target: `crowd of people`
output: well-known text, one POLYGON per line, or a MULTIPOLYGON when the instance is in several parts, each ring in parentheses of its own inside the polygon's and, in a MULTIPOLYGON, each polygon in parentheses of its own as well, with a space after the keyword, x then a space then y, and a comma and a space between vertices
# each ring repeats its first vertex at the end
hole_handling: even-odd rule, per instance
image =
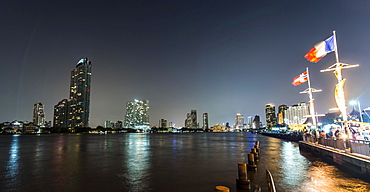
POLYGON ((369 138, 366 132, 361 131, 360 132, 358 128, 354 128, 350 127, 350 128, 347 127, 343 129, 339 127, 331 127, 329 131, 325 132, 324 130, 320 130, 314 129, 313 130, 305 129, 304 133, 302 134, 311 136, 317 139, 319 138, 338 139, 345 139, 364 140, 369 140, 369 138))

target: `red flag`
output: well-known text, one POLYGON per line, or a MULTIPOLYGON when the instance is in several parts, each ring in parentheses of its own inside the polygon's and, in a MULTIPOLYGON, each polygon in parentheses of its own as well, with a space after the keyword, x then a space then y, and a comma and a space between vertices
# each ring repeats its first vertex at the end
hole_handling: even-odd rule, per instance
POLYGON ((292 84, 295 86, 299 85, 309 80, 308 79, 307 71, 306 71, 302 73, 301 74, 294 78, 292 84))

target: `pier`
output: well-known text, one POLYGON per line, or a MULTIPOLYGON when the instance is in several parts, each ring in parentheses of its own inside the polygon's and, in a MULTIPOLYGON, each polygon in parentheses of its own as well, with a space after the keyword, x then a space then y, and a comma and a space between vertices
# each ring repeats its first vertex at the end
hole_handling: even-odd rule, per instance
POLYGON ((348 139, 350 140, 317 138, 305 135, 303 135, 303 140, 299 142, 299 146, 300 150, 303 150, 311 153, 331 164, 333 164, 339 168, 356 177, 363 179, 368 182, 370 182, 370 155, 369 157, 370 146, 368 141, 356 140, 348 139))
POLYGON ((346 172, 354 176, 362 179, 370 183, 370 141, 362 140, 346 139, 348 140, 339 139, 316 137, 310 135, 279 133, 271 133, 265 132, 261 134, 267 136, 268 136, 290 141, 298 142, 300 150, 311 153, 313 155, 322 159, 328 163, 336 166, 346 172))

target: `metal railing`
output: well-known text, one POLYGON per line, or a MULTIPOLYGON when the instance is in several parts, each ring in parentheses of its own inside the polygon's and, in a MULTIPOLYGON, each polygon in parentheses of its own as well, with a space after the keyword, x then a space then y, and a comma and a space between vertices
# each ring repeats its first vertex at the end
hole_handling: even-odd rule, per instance
POLYGON ((360 140, 350 140, 351 146, 351 152, 360 154, 368 156, 370 156, 370 141, 360 140))
POLYGON ((351 139, 347 140, 339 139, 325 138, 319 137, 317 138, 313 136, 309 135, 303 135, 303 141, 309 142, 316 143, 326 146, 341 150, 345 150, 349 148, 350 152, 368 156, 370 156, 370 141, 364 140, 359 140, 351 139))

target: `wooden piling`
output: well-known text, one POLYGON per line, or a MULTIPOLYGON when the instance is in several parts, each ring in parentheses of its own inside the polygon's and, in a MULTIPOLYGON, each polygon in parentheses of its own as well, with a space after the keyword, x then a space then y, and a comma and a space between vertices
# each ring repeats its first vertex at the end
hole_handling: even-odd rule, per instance
POLYGON ((259 147, 260 145, 259 141, 256 141, 255 144, 256 145, 259 147))
POLYGON ((253 152, 255 161, 258 161, 259 156, 257 152, 257 149, 256 148, 252 148, 251 151, 252 154, 253 152))
POLYGON ((254 147, 254 149, 255 147, 258 154, 259 156, 260 152, 260 145, 259 141, 256 141, 254 147))
POLYGON ((252 153, 248 153, 248 170, 256 170, 257 168, 257 166, 255 162, 254 154, 252 153))
POLYGON ((246 163, 238 163, 238 176, 239 180, 243 180, 243 181, 247 180, 247 174, 246 163))
POLYGON ((254 144, 254 148, 256 148, 256 152, 259 156, 260 153, 260 149, 259 146, 255 145, 254 144))
POLYGON ((222 186, 216 186, 215 189, 216 192, 230 192, 230 189, 228 187, 222 186))
POLYGON ((238 177, 240 177, 236 179, 236 184, 238 188, 243 189, 250 189, 250 181, 247 176, 247 164, 245 163, 238 163, 238 177))

